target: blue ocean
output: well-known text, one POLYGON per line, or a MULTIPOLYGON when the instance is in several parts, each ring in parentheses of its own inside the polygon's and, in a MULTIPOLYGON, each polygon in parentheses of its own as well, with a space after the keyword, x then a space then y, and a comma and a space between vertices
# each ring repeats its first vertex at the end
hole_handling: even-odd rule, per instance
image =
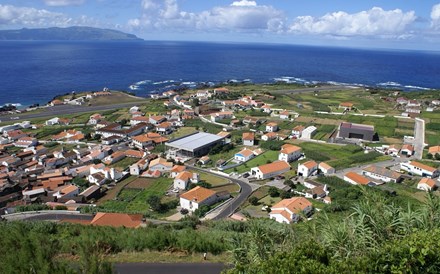
POLYGON ((412 90, 440 89, 440 52, 430 52, 391 50, 375 50, 267 44, 231 44, 192 42, 85 42, 2 41, 0 45, 0 105, 11 103, 25 105, 49 102, 55 95, 79 91, 100 90, 106 87, 113 89, 130 91, 146 97, 153 93, 180 86, 193 87, 202 84, 211 85, 224 82, 238 82, 271 83, 277 81, 306 84, 323 83, 340 83, 412 90))

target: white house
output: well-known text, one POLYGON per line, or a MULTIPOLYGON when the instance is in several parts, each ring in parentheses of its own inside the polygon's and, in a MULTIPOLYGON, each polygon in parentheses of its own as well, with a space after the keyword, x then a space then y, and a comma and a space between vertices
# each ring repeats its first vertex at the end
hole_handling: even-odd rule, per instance
POLYGON ((55 118, 50 119, 45 122, 46 125, 49 126, 59 124, 59 118, 57 117, 53 117, 55 118))
POLYGON ((268 105, 264 105, 260 108, 264 111, 263 112, 267 113, 271 113, 272 111, 271 107, 268 105))
POLYGON ((414 175, 423 176, 421 177, 435 178, 439 176, 439 172, 440 171, 435 168, 414 161, 410 161, 410 162, 400 164, 400 169, 408 172, 414 175))
POLYGON ((354 172, 349 172, 344 175, 344 181, 354 185, 366 185, 370 184, 371 181, 367 178, 354 172))
POLYGON ((181 208, 186 209, 189 211, 193 212, 201 206, 203 205, 207 205, 208 206, 213 204, 217 202, 217 195, 215 191, 205 188, 198 186, 180 195, 180 204, 181 208))
POLYGON ((277 139, 277 133, 273 132, 269 132, 267 133, 262 136, 261 137, 262 140, 264 141, 268 141, 277 139))
POLYGON ((274 122, 269 122, 271 123, 266 124, 266 132, 274 132, 278 131, 278 124, 274 122))
POLYGON ((403 175, 398 172, 381 167, 373 165, 372 165, 363 169, 362 174, 371 178, 382 181, 387 183, 389 182, 398 183, 402 180, 402 176, 403 175))
POLYGON ((238 162, 245 162, 255 157, 255 156, 252 150, 245 148, 244 149, 234 155, 234 160, 236 160, 238 162))
POLYGON ((279 154, 278 160, 287 162, 291 162, 301 157, 301 153, 302 151, 300 147, 294 145, 288 144, 286 144, 282 146, 279 154))
POLYGON ((152 125, 157 125, 161 123, 166 121, 166 117, 162 116, 150 116, 149 119, 149 123, 154 124, 152 125))
POLYGON ((280 120, 281 119, 289 119, 290 117, 290 115, 289 111, 286 110, 279 113, 280 120))
POLYGON ((38 144, 38 140, 36 138, 28 137, 20 137, 14 144, 14 146, 19 147, 25 148, 35 146, 38 144))
POLYGON ((133 126, 134 126, 141 123, 149 123, 150 119, 149 117, 141 116, 135 116, 130 119, 130 125, 133 126))
POLYGON ((181 189, 183 190, 187 188, 189 182, 194 183, 198 183, 199 179, 199 174, 190 172, 188 171, 181 171, 174 179, 174 184, 173 182, 174 189, 181 189))
POLYGON ((174 165, 170 172, 170 176, 171 178, 175 178, 178 174, 186 170, 186 166, 182 165, 174 165))
POLYGON ((306 178, 307 177, 311 176, 318 171, 318 164, 314 161, 308 161, 306 162, 298 165, 297 173, 298 175, 306 178))
POLYGON ((172 133, 173 132, 173 128, 171 123, 169 122, 163 122, 156 126, 156 132, 162 135, 167 135, 172 133))
POLYGON ((233 113, 232 111, 224 111, 222 112, 212 113, 211 116, 211 121, 215 122, 221 120, 225 119, 229 119, 234 118, 233 113))
POLYGON ((290 166, 287 162, 283 161, 275 161, 275 162, 263 165, 262 165, 258 167, 251 168, 251 175, 256 177, 256 178, 261 180, 277 176, 284 173, 289 171, 290 170, 290 166))
POLYGON ((245 146, 254 146, 255 134, 256 133, 250 132, 246 132, 242 134, 242 139, 244 147, 245 146))
POLYGON ((305 127, 301 125, 297 125, 299 126, 295 126, 292 131, 292 136, 297 139, 301 138, 303 130, 305 129, 305 127))
POLYGON ((321 162, 320 164, 319 162, 318 168, 320 172, 321 173, 327 175, 327 174, 331 174, 335 173, 335 168, 334 168, 326 163, 325 162, 321 162))
POLYGON ((66 185, 53 194, 53 196, 59 198, 57 199, 64 198, 72 198, 79 195, 79 189, 77 186, 73 185, 66 185))
POLYGON ((397 145, 390 145, 387 150, 388 155, 393 156, 398 156, 400 151, 400 149, 401 147, 397 145))
POLYGON ((412 156, 414 153, 414 146, 409 144, 404 144, 402 147, 402 149, 400 151, 401 154, 408 157, 412 156))
POLYGON ((301 215, 309 216, 312 213, 313 209, 312 203, 306 199, 302 197, 295 197, 283 200, 271 207, 271 211, 269 214, 270 219, 272 219, 280 223, 287 223, 287 224, 299 221, 301 215))
POLYGON ((429 192, 427 191, 432 191, 436 189, 437 189, 437 185, 435 180, 428 178, 423 178, 418 182, 417 187, 417 189, 423 190, 429 192))
POLYGON ((306 128, 302 131, 301 138, 302 139, 311 139, 315 132, 316 132, 317 128, 314 126, 310 126, 306 128))
POLYGON ((162 171, 166 171, 164 172, 170 171, 173 167, 173 163, 169 162, 167 162, 167 160, 162 158, 158 158, 153 160, 152 160, 149 165, 149 170, 152 171, 157 171, 155 170, 162 171))
POLYGON ((148 159, 144 158, 135 163, 130 166, 130 175, 138 176, 139 175, 145 170, 148 168, 148 163, 149 163, 148 159))

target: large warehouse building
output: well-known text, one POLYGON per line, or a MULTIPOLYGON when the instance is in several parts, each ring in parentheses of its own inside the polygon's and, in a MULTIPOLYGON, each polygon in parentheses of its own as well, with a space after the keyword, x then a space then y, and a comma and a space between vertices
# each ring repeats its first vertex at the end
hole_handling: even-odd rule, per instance
POLYGON ((358 124, 346 122, 342 122, 339 127, 339 136, 337 137, 344 138, 348 138, 359 139, 369 141, 373 141, 373 140, 375 133, 374 126, 368 125, 358 124))
POLYGON ((202 132, 198 132, 178 138, 165 143, 167 151, 168 157, 199 157, 208 154, 212 147, 218 144, 222 144, 224 141, 224 137, 208 133, 202 132))

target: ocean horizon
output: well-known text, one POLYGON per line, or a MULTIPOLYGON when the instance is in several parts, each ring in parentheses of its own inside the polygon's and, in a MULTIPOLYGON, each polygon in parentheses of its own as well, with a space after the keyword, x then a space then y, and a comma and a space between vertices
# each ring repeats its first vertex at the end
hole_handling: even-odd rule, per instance
POLYGON ((440 89, 440 52, 432 51, 345 48, 278 44, 156 41, 123 42, 55 41, 1 41, 0 46, 0 105, 9 104, 29 105, 37 103, 44 104, 57 95, 80 91, 101 90, 105 87, 133 92, 138 96, 147 97, 151 94, 178 87, 196 87, 202 84, 211 85, 229 82, 272 83, 279 81, 288 83, 309 84, 324 83, 387 88, 414 91, 434 89, 440 89))

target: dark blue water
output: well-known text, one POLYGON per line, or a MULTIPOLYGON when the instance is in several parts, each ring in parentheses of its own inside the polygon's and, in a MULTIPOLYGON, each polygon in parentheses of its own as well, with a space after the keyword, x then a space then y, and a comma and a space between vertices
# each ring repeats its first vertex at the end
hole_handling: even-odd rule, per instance
POLYGON ((172 88, 175 84, 184 82, 191 87, 196 82, 221 82, 229 80, 248 80, 257 83, 279 80, 290 82, 308 83, 316 81, 321 82, 333 82, 404 88, 405 89, 440 88, 440 52, 392 51, 380 51, 353 49, 261 44, 220 44, 192 42, 0 42, 0 105, 7 103, 20 103, 24 105, 47 102, 56 95, 75 91, 100 90, 104 87, 133 91, 142 96, 158 90, 172 88))

